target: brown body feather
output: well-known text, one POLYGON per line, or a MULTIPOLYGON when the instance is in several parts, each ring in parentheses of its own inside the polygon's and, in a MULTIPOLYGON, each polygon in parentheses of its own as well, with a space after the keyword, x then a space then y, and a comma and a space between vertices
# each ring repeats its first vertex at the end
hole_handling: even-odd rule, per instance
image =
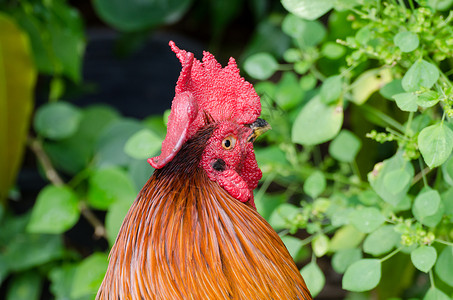
POLYGON ((214 127, 210 125, 185 144, 174 160, 162 169, 156 170, 142 190, 129 211, 126 217, 110 255, 110 264, 96 299, 312 299, 302 278, 289 253, 279 237, 271 227, 255 210, 233 198, 215 182, 209 180, 204 170, 198 166, 204 146, 214 127))

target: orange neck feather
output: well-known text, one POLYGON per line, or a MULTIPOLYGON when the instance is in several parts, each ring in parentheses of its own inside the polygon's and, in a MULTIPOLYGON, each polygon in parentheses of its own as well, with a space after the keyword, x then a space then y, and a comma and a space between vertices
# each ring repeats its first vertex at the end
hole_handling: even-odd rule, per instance
MULTIPOLYGON (((96 299, 312 299, 298 270, 280 238, 267 222, 253 209, 233 198, 215 182, 210 181, 205 172, 192 161, 193 157, 182 151, 169 166, 155 172, 144 187, 129 211, 121 228, 115 244, 110 254, 110 264, 96 299)), ((193 156, 197 156, 198 149, 192 147, 193 156)))

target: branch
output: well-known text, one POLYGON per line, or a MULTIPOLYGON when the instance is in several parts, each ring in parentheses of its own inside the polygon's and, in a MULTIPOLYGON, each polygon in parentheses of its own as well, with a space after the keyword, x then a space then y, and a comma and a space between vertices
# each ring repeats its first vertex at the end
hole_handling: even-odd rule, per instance
MULTIPOLYGON (((36 156, 39 162, 42 166, 45 174, 47 178, 52 184, 57 186, 61 186, 65 185, 63 180, 57 172, 48 156, 44 150, 40 141, 36 138, 29 136, 28 139, 28 143, 30 148, 36 156)), ((106 229, 100 220, 96 216, 89 208, 83 200, 80 204, 81 213, 89 223, 93 226, 94 230, 94 234, 96 238, 102 237, 107 239, 106 229)))
POLYGON ((53 184, 57 186, 60 186, 64 185, 64 181, 61 178, 58 173, 53 166, 49 158, 42 147, 42 146, 41 142, 37 139, 33 138, 29 135, 28 142, 28 143, 31 149, 32 150, 43 167, 46 176, 49 181, 53 184))
POLYGON ((94 236, 97 238, 103 237, 103 238, 107 239, 107 235, 106 230, 103 224, 102 223, 96 216, 88 207, 84 201, 80 204, 82 214, 85 218, 94 228, 94 236))

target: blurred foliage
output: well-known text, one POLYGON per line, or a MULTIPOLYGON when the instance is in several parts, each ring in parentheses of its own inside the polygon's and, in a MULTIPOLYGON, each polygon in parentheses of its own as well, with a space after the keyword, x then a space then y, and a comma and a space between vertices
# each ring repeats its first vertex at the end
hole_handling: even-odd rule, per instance
MULTIPOLYGON (((256 156, 264 176, 255 196, 257 209, 279 233, 295 261, 303 264, 301 271, 313 295, 321 295, 331 269, 342 275, 342 286, 348 299, 378 298, 383 299, 452 299, 453 288, 453 123, 452 54, 453 50, 452 1, 282 0, 279 9, 264 0, 249 0, 246 4, 256 18, 256 28, 241 58, 243 70, 252 78, 259 80, 254 86, 262 98, 263 116, 273 127, 256 147, 256 156)), ((93 228, 94 238, 105 240, 112 245, 127 210, 153 170, 144 160, 158 153, 166 131, 165 116, 151 116, 144 120, 125 118, 113 108, 99 105, 79 108, 63 100, 67 83, 81 84, 81 65, 85 44, 85 32, 81 15, 64 1, 30 0, 26 1, 0 1, 0 193, 5 198, 17 172, 26 143, 36 158, 39 170, 48 183, 39 193, 32 208, 26 213, 16 214, 7 201, 0 205, 0 281, 8 299, 38 299, 50 292, 55 299, 93 299, 106 269, 108 250, 101 248, 82 250, 68 242, 67 235, 83 217, 93 228), (37 109, 30 121, 36 72, 50 77, 49 101, 37 109)), ((177 21, 198 4, 211 13, 213 44, 219 43, 221 34, 246 5, 242 1, 192 1, 187 0, 128 2, 95 0, 92 5, 100 18, 129 37, 143 38, 148 30, 177 21)), ((12 188, 8 199, 17 198, 18 191, 12 188)))

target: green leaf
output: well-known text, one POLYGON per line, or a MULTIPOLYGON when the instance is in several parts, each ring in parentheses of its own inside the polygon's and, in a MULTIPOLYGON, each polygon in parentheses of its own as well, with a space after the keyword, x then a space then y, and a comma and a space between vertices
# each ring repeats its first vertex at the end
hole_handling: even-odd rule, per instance
POLYGON ((453 201, 450 200, 453 199, 453 187, 450 187, 447 191, 441 194, 441 199, 443 203, 445 209, 444 211, 445 215, 449 217, 451 221, 452 219, 453 221, 453 201))
POLYGON ((326 180, 322 172, 320 171, 315 171, 307 178, 304 184, 303 188, 304 192, 310 196, 310 197, 315 198, 317 197, 325 190, 326 186, 326 180))
POLYGON ((366 207, 361 209, 360 208, 355 210, 349 215, 350 223, 356 227, 356 229, 364 233, 369 233, 375 231, 379 227, 385 222, 385 218, 377 208, 373 207, 366 207))
POLYGON ((113 246, 124 219, 133 201, 132 197, 129 202, 125 201, 118 201, 109 206, 105 222, 106 229, 108 240, 110 245, 113 246))
MULTIPOLYGON (((423 129, 428 126, 432 122, 432 118, 426 114, 421 114, 413 118, 413 119, 410 125, 410 129, 413 131, 411 133, 409 130, 409 134, 412 135, 415 133, 418 133, 423 129)), ((404 125, 407 126, 407 123, 404 125)))
POLYGON ((316 262, 313 261, 308 264, 302 268, 300 272, 305 281, 306 284, 312 296, 312 297, 316 297, 321 291, 323 288, 325 284, 325 277, 323 273, 319 267, 316 263, 316 262))
POLYGON ((334 158, 340 161, 345 162, 349 162, 349 163, 353 162, 357 154, 361 147, 361 142, 359 138, 351 132, 347 130, 341 130, 335 139, 330 143, 329 148, 329 154, 334 158))
POLYGON ((336 0, 334 3, 334 7, 337 12, 341 12, 351 10, 356 6, 357 6, 361 3, 360 0, 336 0))
POLYGON ((143 160, 133 160, 129 165, 128 171, 128 175, 132 181, 133 181, 136 193, 137 194, 142 188, 146 183, 152 174, 154 170, 154 169, 147 161, 143 160))
POLYGON ((450 297, 436 287, 431 287, 425 295, 423 299, 424 300, 451 300, 451 297, 450 297))
POLYGON ((453 250, 451 246, 446 246, 442 251, 439 256, 435 265, 435 272, 439 278, 450 286, 453 287, 453 250))
POLYGON ((337 227, 349 224, 349 215, 354 209, 351 207, 346 208, 340 207, 336 208, 334 205, 333 207, 337 209, 333 212, 333 213, 331 217, 331 222, 333 226, 337 227))
POLYGON ((417 100, 417 105, 421 106, 419 107, 427 108, 431 107, 437 104, 440 100, 439 94, 437 92, 430 90, 429 90, 418 95, 417 100))
POLYGON ((276 87, 274 96, 275 100, 279 107, 280 107, 284 110, 290 110, 295 107, 299 106, 303 99, 304 91, 300 88, 298 80, 296 75, 292 72, 284 72, 281 79, 276 87))
POLYGON ((44 105, 38 109, 35 116, 34 125, 36 131, 45 137, 56 140, 68 137, 75 133, 79 125, 81 114, 78 108, 77 108, 71 104, 64 102, 52 102, 44 105))
POLYGON ((293 124, 292 131, 292 141, 295 143, 301 144, 306 146, 319 144, 327 141, 336 136, 341 128, 343 121, 343 110, 342 106, 326 105, 321 101, 319 96, 316 96, 306 104, 298 114, 293 124))
POLYGON ((315 237, 312 241, 312 245, 313 251, 317 257, 321 257, 325 255, 328 252, 329 248, 329 244, 330 242, 328 237, 324 234, 319 234, 315 236, 315 237))
POLYGON ((88 203, 95 208, 104 210, 110 207, 110 205, 116 202, 125 202, 131 204, 136 197, 135 189, 133 184, 126 172, 118 168, 108 168, 96 170, 92 173, 89 179, 88 203))
MULTIPOLYGON (((59 1, 52 4, 53 12, 56 17, 52 16, 44 26, 47 26, 48 32, 52 48, 48 53, 54 64, 54 73, 60 73, 60 67, 62 72, 76 82, 80 82, 82 61, 85 44, 85 38, 82 20, 77 10, 67 5, 62 1, 59 1), (54 61, 56 57, 58 61, 54 61)), ((50 42, 44 33, 43 41, 45 44, 50 42)), ((50 46, 46 45, 47 49, 50 46)))
POLYGON ((66 186, 59 186, 49 185, 41 190, 34 205, 30 221, 27 227, 27 231, 33 233, 44 233, 55 234, 62 233, 74 226, 78 220, 80 215, 80 210, 78 206, 78 197, 73 191, 73 190, 66 186))
POLYGON ((94 296, 97 292, 106 272, 108 264, 108 256, 104 253, 97 252, 86 258, 78 265, 76 269, 72 286, 71 295, 70 293, 71 298, 77 298, 82 297, 87 295, 94 296))
POLYGON ((144 126, 136 120, 130 119, 119 119, 119 120, 112 122, 104 128, 99 137, 97 143, 95 160, 98 167, 115 166, 125 166, 130 163, 132 158, 123 151, 126 143, 133 134, 144 128, 144 126))
POLYGON ((36 266, 42 265, 51 261, 61 258, 63 253, 63 244, 60 235, 27 234, 21 233, 11 240, 10 240, 4 253, 5 258, 8 263, 9 268, 14 271, 19 271, 29 269, 36 266))
POLYGON ((358 195, 358 200, 366 206, 372 206, 376 204, 381 200, 379 196, 372 190, 370 189, 366 189, 368 190, 365 190, 358 195))
POLYGON ((310 68, 312 65, 313 64, 309 61, 303 60, 299 61, 298 61, 293 65, 294 69, 295 72, 302 75, 303 74, 307 73, 307 72, 310 68))
POLYGON ((336 231, 330 242, 330 251, 337 251, 341 250, 354 248, 358 246, 362 241, 365 235, 365 234, 357 230, 355 226, 349 225, 345 225, 336 231))
POLYGON ((447 160, 451 153, 453 148, 453 133, 451 129, 443 124, 443 121, 434 125, 424 128, 420 133, 418 137, 418 145, 421 153, 426 164, 431 168, 437 167, 442 164, 447 160))
POLYGON ((411 252, 411 258, 412 262, 416 268, 425 273, 429 271, 434 265, 436 261, 437 257, 437 253, 435 248, 431 246, 421 246, 411 252))
POLYGON ((400 241, 400 234, 395 231, 393 225, 384 225, 371 233, 365 240, 363 246, 363 252, 376 256, 378 256, 386 253, 393 249, 400 241))
POLYGON ((423 190, 419 193, 415 199, 412 210, 414 215, 416 219, 423 223, 423 221, 425 218, 436 214, 440 207, 441 199, 439 193, 435 190, 423 190))
POLYGON ((53 295, 55 295, 56 299, 70 299, 70 295, 75 274, 77 269, 77 265, 73 264, 64 264, 54 268, 49 272, 49 279, 51 283, 50 285, 50 289, 53 295))
POLYGON ((27 137, 34 100, 34 90, 37 74, 30 49, 27 35, 23 32, 19 28, 9 16, 0 12, 0 171, 0 206, 7 197, 9 190, 15 181, 17 173, 20 167, 27 137))
POLYGON ((434 10, 441 11, 445 11, 450 9, 453 4, 453 1, 451 0, 427 0, 427 1, 426 5, 432 9, 434 10))
POLYGON ((0 255, 0 285, 5 281, 10 271, 8 267, 8 263, 3 255, 0 255))
POLYGON ((404 169, 396 169, 398 170, 394 170, 387 172, 384 176, 383 181, 386 189, 393 192, 395 194, 397 194, 401 192, 410 182, 412 178, 408 172, 404 169))
POLYGON ((342 88, 343 80, 341 76, 340 75, 337 75, 329 77, 323 82, 323 84, 321 87, 320 96, 323 103, 328 104, 337 101, 340 97, 342 93, 342 88))
POLYGON ((247 57, 252 54, 260 52, 266 52, 271 53, 277 57, 281 57, 286 50, 291 47, 291 38, 284 34, 282 30, 280 25, 269 18, 263 18, 257 25, 254 29, 254 33, 249 41, 248 41, 246 49, 242 53, 242 57, 247 57))
POLYGON ((284 19, 282 25, 282 31, 291 37, 296 40, 300 48, 312 47, 317 45, 325 38, 326 34, 326 30, 324 26, 318 21, 308 21, 301 18, 297 16, 292 14, 288 14, 284 19))
POLYGON ((403 157, 402 152, 398 152, 391 158, 386 160, 382 163, 380 163, 375 166, 373 171, 368 174, 368 179, 372 187, 377 194, 385 201, 395 206, 404 199, 410 187, 411 182, 410 181, 405 185, 403 189, 397 192, 397 191, 389 189, 389 184, 385 182, 386 175, 394 171, 404 169, 406 173, 408 173, 411 179, 414 175, 414 170, 412 164, 408 163, 403 157))
POLYGON ((162 24, 175 22, 181 18, 189 8, 192 1, 188 0, 150 1, 133 0, 125 2, 121 1, 95 0, 93 4, 98 16, 100 16, 105 22, 121 31, 136 31, 150 28, 162 24))
POLYGON ((361 73, 351 86, 352 88, 352 101, 358 105, 362 105, 364 103, 369 99, 371 95, 377 91, 383 86, 388 83, 392 80, 392 74, 390 68, 385 68, 383 69, 379 68, 377 69, 371 69, 361 73))
POLYGON ((395 45, 399 47, 402 52, 410 52, 418 48, 419 44, 418 34, 406 31, 404 32, 399 32, 399 33, 395 35, 394 40, 395 45))
POLYGON ((432 87, 437 81, 439 77, 439 72, 438 68, 434 65, 422 59, 419 59, 411 66, 404 76, 402 80, 402 86, 406 92, 412 92, 420 90, 423 87, 428 89, 432 87))
POLYGON ((361 259, 362 259, 362 251, 358 248, 353 248, 349 249, 343 249, 336 252, 335 253, 332 258, 332 266, 333 268, 336 272, 341 274, 345 272, 347 268, 355 262, 361 259))
POLYGON ((37 18, 34 14, 28 14, 25 12, 15 10, 15 16, 14 16, 17 22, 20 26, 27 34, 30 40, 30 45, 32 49, 33 60, 35 64, 38 71, 47 74, 52 74, 55 67, 52 63, 49 53, 51 51, 51 47, 44 43, 43 36, 48 32, 42 32, 48 30, 47 27, 51 26, 49 22, 44 23, 37 18))
POLYGON ((381 278, 381 264, 380 260, 376 259, 361 259, 350 266, 346 271, 343 278, 342 283, 342 287, 347 290, 355 292, 362 292, 370 290, 377 286, 381 278))
POLYGON ((374 31, 372 29, 371 30, 369 25, 365 26, 364 26, 357 31, 355 37, 356 42, 357 42, 363 45, 367 45, 369 41, 373 39, 375 35, 374 31))
POLYGON ((272 146, 270 145, 263 148, 256 147, 255 150, 256 159, 260 162, 260 168, 264 174, 275 172, 283 166, 287 166, 288 164, 285 153, 277 146, 272 146))
POLYGON ((257 210, 262 217, 265 218, 268 222, 270 221, 270 217, 276 208, 280 205, 285 202, 286 198, 285 194, 273 194, 265 193, 261 196, 257 195, 255 195, 255 203, 257 210))
MULTIPOLYGON (((283 59, 287 62, 291 63, 295 63, 301 60, 302 58, 302 54, 300 50, 298 49, 292 48, 290 48, 286 50, 283 55, 283 59)), ((288 14, 286 18, 290 17, 289 16, 288 14)))
POLYGON ((7 293, 6 300, 36 300, 40 299, 41 292, 42 286, 42 279, 39 273, 31 271, 29 271, 14 276, 8 287, 8 291, 7 293))
POLYGON ((300 252, 304 244, 303 241, 295 237, 290 236, 286 235, 281 238, 291 256, 292 256, 294 260, 296 260, 298 255, 300 252))
POLYGON ((33 51, 34 60, 39 71, 46 74, 56 76, 66 75, 75 82, 80 82, 82 61, 85 44, 85 31, 83 27, 81 16, 76 9, 72 7, 64 1, 57 1, 50 4, 41 2, 33 4, 33 13, 30 13, 29 7, 21 11, 15 10, 14 14, 20 25, 28 33, 33 51))
POLYGON ((334 59, 338 59, 343 56, 346 52, 346 51, 345 47, 337 43, 333 42, 324 42, 322 46, 321 51, 322 55, 323 55, 328 58, 334 60, 334 59))
POLYGON ((295 216, 300 212, 299 208, 294 205, 288 203, 284 203, 277 207, 271 215, 269 220, 269 224, 276 230, 288 228, 289 225, 291 220, 294 220, 295 216))
POLYGON ((44 150, 49 156, 52 162, 57 169, 69 174, 74 175, 82 171, 90 162, 94 154, 97 141, 103 129, 118 118, 118 113, 113 109, 107 106, 97 106, 88 107, 82 111, 82 116, 77 131, 67 138, 56 141, 44 141, 43 146, 44 150))
POLYGON ((134 158, 139 159, 145 159, 153 156, 160 150, 163 139, 150 130, 145 128, 132 135, 126 143, 124 149, 125 153, 134 158))
POLYGON ((270 77, 278 70, 279 64, 271 54, 263 52, 259 52, 248 57, 244 63, 244 70, 252 77, 260 80, 264 80, 270 77))
POLYGON ((317 80, 315 76, 311 74, 307 74, 300 79, 299 84, 302 90, 307 91, 311 90, 315 88, 317 83, 317 80))
POLYGON ((402 80, 400 79, 395 79, 382 86, 379 91, 381 95, 385 98, 391 100, 393 100, 393 96, 397 94, 404 93, 404 89, 403 89, 401 84, 402 80))
POLYGON ((413 93, 401 93, 393 96, 393 98, 396 102, 397 106, 403 111, 415 112, 418 108, 417 101, 417 95, 413 93))
POLYGON ((316 20, 327 12, 332 9, 335 1, 333 0, 320 0, 316 1, 306 0, 280 0, 284 8, 293 14, 298 16, 304 19, 311 20, 316 20))

